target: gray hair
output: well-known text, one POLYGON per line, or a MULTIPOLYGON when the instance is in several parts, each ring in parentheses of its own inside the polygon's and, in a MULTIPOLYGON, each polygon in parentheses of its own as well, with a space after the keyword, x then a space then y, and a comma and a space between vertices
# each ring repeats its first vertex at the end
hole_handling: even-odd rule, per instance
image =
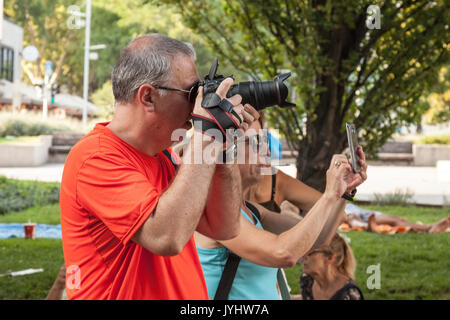
POLYGON ((111 75, 113 92, 116 102, 123 103, 131 102, 134 98, 139 87, 145 83, 163 85, 167 85, 171 78, 172 68, 171 64, 173 59, 179 54, 183 54, 188 56, 195 60, 195 53, 192 47, 181 41, 159 34, 151 34, 139 37, 133 40, 123 49, 111 75))

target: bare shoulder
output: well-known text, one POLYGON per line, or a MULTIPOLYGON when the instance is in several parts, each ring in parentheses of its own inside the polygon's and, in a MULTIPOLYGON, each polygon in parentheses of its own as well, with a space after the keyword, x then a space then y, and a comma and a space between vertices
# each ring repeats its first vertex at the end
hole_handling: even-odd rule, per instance
POLYGON ((276 173, 277 177, 277 180, 281 182, 285 181, 298 180, 283 172, 282 170, 278 169, 276 173))

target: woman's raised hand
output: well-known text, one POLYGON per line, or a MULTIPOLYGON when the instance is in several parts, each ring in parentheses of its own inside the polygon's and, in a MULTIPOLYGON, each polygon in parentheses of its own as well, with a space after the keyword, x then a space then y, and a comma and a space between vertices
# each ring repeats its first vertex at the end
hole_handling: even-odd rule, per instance
POLYGON ((361 173, 354 173, 352 170, 351 164, 346 156, 341 154, 337 154, 333 156, 328 170, 326 174, 326 186, 325 193, 333 198, 337 199, 341 198, 344 193, 350 193, 355 188, 364 182, 367 178, 367 166, 364 153, 359 145, 357 150, 359 157, 359 162, 361 166, 361 173))

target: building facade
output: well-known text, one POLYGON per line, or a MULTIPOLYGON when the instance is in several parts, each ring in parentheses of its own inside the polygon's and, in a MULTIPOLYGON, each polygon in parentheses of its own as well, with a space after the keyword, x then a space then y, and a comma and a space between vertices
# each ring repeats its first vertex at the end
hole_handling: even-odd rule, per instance
POLYGON ((0 81, 3 80, 13 83, 12 92, 4 92, 0 91, 0 100, 6 100, 7 97, 12 100, 12 106, 19 108, 21 104, 21 96, 20 89, 22 77, 21 62, 21 57, 23 45, 23 28, 10 21, 7 17, 3 17, 0 21, 2 25, 0 37, 0 81))

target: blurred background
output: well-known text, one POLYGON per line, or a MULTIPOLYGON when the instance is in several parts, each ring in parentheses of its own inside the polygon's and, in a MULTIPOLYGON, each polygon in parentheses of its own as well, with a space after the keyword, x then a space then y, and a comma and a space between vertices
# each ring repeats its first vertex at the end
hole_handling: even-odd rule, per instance
MULTIPOLYGON (((346 121, 357 125, 359 142, 369 158, 368 181, 358 189, 356 203, 365 209, 382 212, 425 224, 450 216, 450 4, 446 1, 367 1, 353 0, 331 1, 267 1, 87 0, 0 0, 0 226, 0 275, 0 299, 44 299, 63 261, 61 239, 41 236, 32 241, 24 240, 20 225, 29 221, 44 225, 59 225, 59 184, 65 159, 72 146, 98 122, 110 120, 115 110, 110 75, 121 49, 135 37, 149 33, 161 33, 192 44, 196 52, 196 64, 201 77, 207 74, 214 58, 220 58, 219 74, 235 76, 236 81, 271 80, 278 74, 289 71, 290 101, 297 103, 295 108, 267 108, 266 113, 270 132, 281 141, 280 158, 273 164, 286 173, 319 190, 324 190, 326 172, 333 154, 347 151, 346 121), (28 268, 43 268, 43 272, 11 278, 10 272, 28 268), (18 231, 11 232, 14 223, 20 224, 18 231)), ((367 299, 450 299, 450 265, 449 234, 382 234, 351 231, 346 234, 358 259, 357 279, 367 299), (381 289, 370 289, 366 286, 368 266, 381 264, 381 289)), ((286 271, 293 294, 299 292, 298 283, 301 265, 286 271)))

